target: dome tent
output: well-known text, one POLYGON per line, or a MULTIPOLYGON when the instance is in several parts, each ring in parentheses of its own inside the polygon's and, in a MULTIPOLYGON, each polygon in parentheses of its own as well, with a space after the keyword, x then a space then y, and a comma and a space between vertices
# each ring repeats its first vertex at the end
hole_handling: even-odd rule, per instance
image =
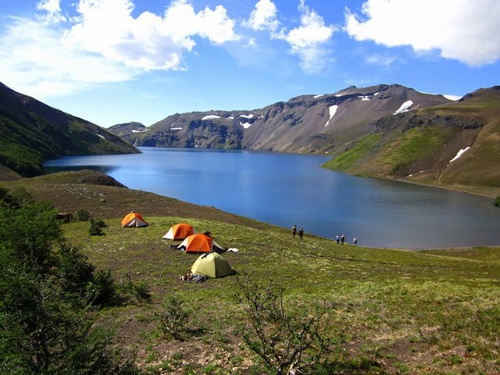
POLYGON ((203 275, 208 276, 212 278, 218 278, 230 275, 235 273, 230 266, 226 259, 219 254, 215 252, 211 252, 202 255, 194 262, 191 268, 192 275, 203 275))
POLYGON ((194 234, 189 236, 181 243, 176 248, 181 249, 189 253, 207 253, 212 251, 216 251, 220 252, 225 250, 214 241, 211 237, 204 234, 194 234))
POLYGON ((141 215, 133 211, 126 215, 125 215, 121 222, 123 228, 124 227, 144 227, 148 226, 148 224, 141 215))
POLYGON ((187 237, 193 234, 195 234, 195 230, 194 229, 190 224, 184 223, 180 223, 173 225, 169 230, 163 237, 164 239, 177 240, 183 240, 187 237))

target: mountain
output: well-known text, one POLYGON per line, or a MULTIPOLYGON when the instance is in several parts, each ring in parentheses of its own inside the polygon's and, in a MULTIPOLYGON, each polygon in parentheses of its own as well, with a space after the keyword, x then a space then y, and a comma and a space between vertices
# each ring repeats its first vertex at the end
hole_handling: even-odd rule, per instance
POLYGON ((360 138, 350 144, 332 160, 325 165, 329 168, 343 171, 356 175, 396 179, 449 187, 459 190, 470 190, 466 187, 481 187, 485 189, 491 188, 497 191, 500 187, 500 85, 490 88, 477 90, 463 97, 460 101, 447 104, 415 109, 411 111, 383 117, 375 121, 370 126, 374 129, 371 133, 360 138))
POLYGON ((28 96, 15 92, 0 82, 0 131, 2 135, 0 139, 0 163, 23 176, 33 176, 41 173, 43 162, 48 159, 71 155, 105 154, 124 153, 136 153, 140 151, 116 135, 96 125, 53 108, 28 96))
POLYGON ((169 147, 187 147, 241 149, 296 152, 331 152, 356 139, 372 132, 371 122, 398 111, 409 110, 453 102, 440 95, 429 95, 398 85, 378 85, 365 88, 350 87, 335 94, 323 95, 306 95, 297 97, 285 102, 279 102, 260 109, 248 110, 195 112, 172 115, 148 127, 133 127, 129 129, 123 124, 112 126, 109 130, 138 146, 169 147))

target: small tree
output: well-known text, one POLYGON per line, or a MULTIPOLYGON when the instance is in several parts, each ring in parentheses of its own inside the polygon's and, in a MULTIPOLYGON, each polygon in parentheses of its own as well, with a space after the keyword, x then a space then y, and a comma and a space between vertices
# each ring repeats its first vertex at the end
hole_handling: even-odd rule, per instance
POLYGON ((324 331, 324 319, 326 315, 326 309, 325 305, 302 309, 284 305, 284 288, 275 285, 271 279, 265 284, 252 283, 247 273, 243 278, 238 278, 238 282, 241 288, 240 300, 244 303, 248 317, 250 329, 246 330, 243 336, 244 341, 252 351, 258 355, 269 367, 276 369, 276 375, 307 373, 311 372, 302 372, 307 369, 311 370, 324 364, 331 352, 331 343, 324 331))
POLYGON ((178 340, 183 340, 183 334, 186 330, 186 324, 190 314, 183 308, 183 301, 177 296, 174 294, 166 297, 165 301, 163 305, 163 310, 159 313, 155 313, 158 319, 158 327, 163 334, 170 334, 174 338, 178 340))
POLYGON ((105 222, 100 219, 98 219, 90 218, 90 222, 89 233, 91 235, 103 235, 104 233, 102 230, 102 228, 106 227, 106 226, 105 222))

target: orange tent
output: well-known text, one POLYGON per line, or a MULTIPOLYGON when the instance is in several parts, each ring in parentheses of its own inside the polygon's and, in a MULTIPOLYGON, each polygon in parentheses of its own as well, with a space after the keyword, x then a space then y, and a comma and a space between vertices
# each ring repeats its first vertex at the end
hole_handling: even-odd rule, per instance
POLYGON ((133 211, 132 211, 123 218, 121 222, 123 228, 124 227, 143 227, 148 226, 148 224, 141 215, 133 211))
POLYGON ((182 249, 189 253, 204 253, 209 252, 213 250, 218 250, 222 249, 212 238, 204 234, 194 234, 187 237, 177 248, 182 249))
POLYGON ((195 233, 194 228, 190 225, 186 223, 180 223, 172 226, 169 230, 163 237, 164 239, 177 240, 183 240, 187 237, 195 233))

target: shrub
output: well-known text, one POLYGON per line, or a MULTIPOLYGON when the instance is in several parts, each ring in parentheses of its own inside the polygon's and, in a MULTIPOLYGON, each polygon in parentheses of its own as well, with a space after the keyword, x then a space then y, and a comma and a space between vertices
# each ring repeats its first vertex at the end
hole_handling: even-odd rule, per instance
POLYGON ((499 196, 495 198, 494 203, 493 203, 495 207, 500 207, 500 196, 499 196))
POLYGON ((92 235, 103 235, 104 233, 101 229, 107 226, 104 221, 103 221, 100 219, 96 219, 90 218, 90 223, 89 234, 92 235))
POLYGON ((113 331, 100 327, 88 312, 95 292, 102 292, 103 285, 113 286, 110 276, 102 278, 94 274, 94 268, 76 248, 67 245, 62 237, 52 209, 45 204, 32 202, 25 194, 21 194, 21 199, 6 195, 0 190, 0 214, 7 218, 9 225, 0 226, 0 354, 0 374, 57 374, 63 372, 71 374, 127 375, 139 374, 132 361, 126 358, 113 344, 113 331), (60 252, 54 251, 56 240, 60 243, 60 252))
POLYGON ((178 340, 183 340, 183 333, 186 332, 186 324, 189 317, 189 313, 183 309, 183 301, 175 295, 170 295, 166 297, 162 312, 155 314, 158 319, 158 329, 164 334, 168 334, 178 340))
POLYGON ((89 221, 91 217, 90 213, 87 211, 83 209, 78 209, 80 210, 77 210, 74 216, 74 219, 77 221, 89 221))
POLYGON ((135 298, 139 302, 143 301, 150 302, 152 297, 148 285, 144 282, 140 282, 136 283, 132 282, 132 279, 128 273, 125 277, 125 281, 120 285, 120 289, 122 293, 127 294, 135 298))
POLYGON ((269 368, 275 369, 277 375, 300 373, 316 373, 319 369, 328 367, 328 358, 332 350, 332 341, 328 337, 323 320, 327 312, 325 305, 317 306, 313 309, 302 306, 294 308, 290 305, 285 305, 283 288, 276 285, 271 278, 267 284, 254 283, 246 274, 243 278, 238 278, 238 282, 241 289, 240 300, 245 306, 251 329, 243 333, 243 339, 247 346, 263 360, 269 368))

